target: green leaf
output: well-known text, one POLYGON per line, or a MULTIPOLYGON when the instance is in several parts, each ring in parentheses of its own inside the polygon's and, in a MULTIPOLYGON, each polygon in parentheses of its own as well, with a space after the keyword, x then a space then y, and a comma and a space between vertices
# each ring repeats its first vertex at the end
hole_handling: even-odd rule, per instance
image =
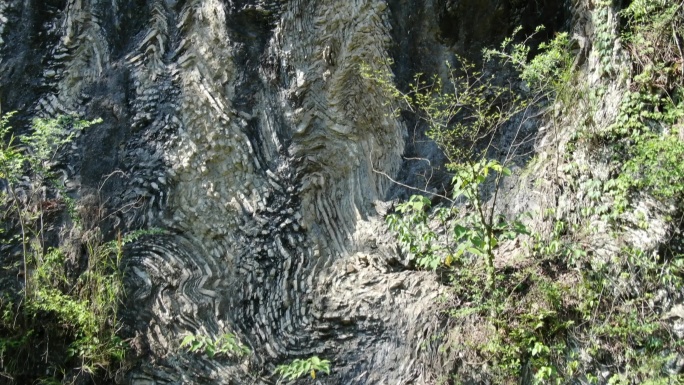
POLYGON ((491 245, 492 248, 496 248, 498 245, 498 240, 494 237, 493 237, 490 239, 491 245))
POLYGON ((454 226, 454 235, 456 239, 456 240, 460 240, 465 237, 468 232, 468 230, 466 227, 457 224, 457 225, 454 226))
POLYGON ((481 249, 473 247, 469 247, 468 249, 467 247, 467 251, 475 255, 480 256, 484 256, 485 254, 481 249))
POLYGON ((195 340, 191 343, 190 349, 192 352, 196 352, 202 348, 205 344, 203 341, 195 340))
POLYGON ((215 346, 211 344, 207 344, 207 345, 205 348, 205 353, 209 356, 207 357, 213 358, 213 357, 215 353, 215 346))
POLYGON ((182 341, 180 345, 180 347, 184 347, 189 345, 195 341, 195 336, 193 335, 187 335, 182 341))

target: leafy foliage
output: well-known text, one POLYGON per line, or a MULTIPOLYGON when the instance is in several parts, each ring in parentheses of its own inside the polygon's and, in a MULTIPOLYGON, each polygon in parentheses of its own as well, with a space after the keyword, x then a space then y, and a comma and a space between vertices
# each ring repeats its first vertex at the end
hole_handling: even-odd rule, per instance
POLYGON ((240 342, 234 334, 230 333, 225 333, 213 339, 203 335, 187 335, 182 341, 180 345, 181 348, 185 347, 188 351, 193 353, 204 352, 208 357, 212 358, 218 355, 222 355, 234 357, 242 357, 250 353, 250 350, 240 342))
POLYGON ((330 366, 331 364, 329 360, 321 359, 315 355, 306 359, 296 359, 287 364, 277 366, 274 373, 279 375, 286 380, 295 380, 304 376, 309 375, 315 380, 318 371, 330 375, 330 366))
POLYGON ((527 36, 523 41, 514 42, 522 27, 516 28, 511 37, 505 38, 499 49, 483 49, 483 55, 485 59, 500 58, 504 64, 510 64, 519 71, 519 77, 534 91, 543 93, 552 92, 556 94, 567 86, 572 75, 572 58, 569 47, 570 45, 568 33, 564 32, 558 33, 551 41, 541 43, 538 47, 539 53, 529 60, 531 48, 529 42, 535 35, 544 30, 544 26, 539 26, 532 35, 527 36))
POLYGON ((438 253, 439 249, 435 241, 438 235, 428 226, 428 219, 427 210, 431 207, 431 202, 428 198, 418 195, 413 195, 408 202, 402 203, 397 206, 396 210, 398 214, 391 214, 387 216, 386 222, 390 229, 396 233, 404 251, 408 254, 416 258, 416 262, 419 267, 425 268, 436 269, 442 261, 438 253))
POLYGON ((5 138, 9 139, 2 141, 2 150, 0 153, 0 177, 10 183, 15 183, 21 174, 22 166, 23 168, 24 159, 16 145, 14 136, 11 133, 11 126, 9 125, 9 121, 15 113, 9 113, 0 117, 0 139, 5 138))
POLYGON ((519 221, 509 221, 504 215, 495 215, 493 206, 488 212, 483 206, 481 189, 490 173, 497 173, 496 185, 498 186, 500 178, 511 174, 510 170, 504 167, 495 160, 487 160, 483 158, 478 162, 460 165, 453 168, 456 173, 453 179, 453 196, 455 200, 462 195, 474 208, 464 215, 461 220, 456 222, 454 228, 454 242, 458 244, 451 258, 460 258, 464 252, 468 252, 477 257, 484 258, 487 272, 487 282, 488 290, 493 291, 495 280, 494 251, 502 239, 513 239, 519 234, 527 234, 528 232, 524 224, 519 221))
MULTIPOLYGON (((385 69, 373 71, 369 65, 361 66, 361 74, 391 97, 397 105, 393 112, 397 113, 402 109, 414 113, 428 125, 427 135, 438 144, 451 164, 456 164, 476 160, 481 156, 477 146, 488 147, 487 140, 491 135, 499 130, 514 116, 527 107, 527 102, 509 86, 500 86, 493 81, 494 75, 475 70, 475 65, 463 58, 457 57, 458 66, 452 67, 450 63, 446 62, 449 72, 445 79, 435 75, 426 79, 423 74, 416 74, 406 93, 394 85, 391 74, 385 69)), ((391 62, 382 67, 387 68, 391 62)))
POLYGON ((682 161, 684 157, 684 143, 677 137, 672 135, 662 136, 649 134, 641 138, 636 146, 630 149, 631 158, 625 162, 619 175, 610 186, 615 186, 616 207, 620 210, 624 210, 627 205, 627 196, 629 191, 638 191, 647 193, 659 199, 672 199, 681 200, 684 195, 684 165, 682 161))
MULTIPOLYGON (((635 62, 630 92, 625 92, 616 121, 587 134, 598 153, 607 154, 610 176, 602 179, 585 169, 572 175, 580 180, 564 181, 584 206, 556 213, 553 207, 539 219, 549 231, 532 233, 522 222, 493 214, 501 179, 510 173, 506 166, 510 158, 493 161, 482 156, 487 151, 474 151, 470 141, 461 141, 463 149, 451 152, 448 130, 454 127, 454 138, 463 138, 463 132, 469 132, 475 137, 488 129, 467 130, 478 126, 475 113, 459 127, 460 112, 443 120, 432 118, 439 111, 458 110, 462 105, 448 106, 454 99, 435 96, 444 87, 414 86, 406 95, 394 92, 430 125, 430 134, 447 154, 454 154, 448 167, 454 176, 449 197, 441 196, 442 205, 433 208, 431 200, 418 195, 397 206, 397 213, 387 217, 389 228, 397 233, 404 251, 416 257, 418 267, 436 269, 450 276, 452 294, 446 301, 455 326, 472 325, 467 329, 453 332, 459 336, 454 345, 466 358, 460 363, 478 372, 491 383, 515 383, 523 381, 539 384, 600 383, 619 384, 651 384, 684 383, 684 376, 668 370, 684 351, 662 314, 671 306, 664 298, 676 298, 684 284, 684 256, 681 249, 664 244, 660 249, 646 251, 628 245, 610 255, 598 255, 591 241, 603 229, 595 224, 607 219, 612 225, 604 236, 614 237, 619 245, 631 243, 624 239, 634 222, 621 222, 623 212, 639 219, 635 198, 649 196, 663 206, 658 208, 668 218, 681 217, 684 194, 684 143, 680 131, 684 115, 683 92, 675 80, 682 74, 680 41, 684 7, 678 2, 635 0, 621 13, 627 24, 622 34, 635 62), (518 258, 494 263, 505 240, 513 241, 518 258), (421 98, 406 97, 424 89, 421 98), (437 100, 431 110, 431 98, 437 100)), ((527 40, 516 44, 514 37, 505 41, 499 50, 485 50, 485 55, 513 65, 531 92, 532 100, 520 101, 520 106, 549 101, 568 109, 580 107, 588 110, 576 113, 592 125, 592 102, 578 91, 567 34, 562 33, 540 48, 540 53, 530 60, 527 40)), ((617 74, 613 55, 615 32, 608 22, 608 2, 600 2, 596 14, 596 45, 603 75, 617 74)), ((506 114, 483 120, 487 124, 515 116, 506 114)), ((682 235, 673 230, 670 243, 682 242, 682 235)), ((480 92, 480 88, 465 88, 456 84, 453 89, 480 92)), ((578 147, 569 144, 566 161, 578 147)), ((647 228, 646 218, 637 226, 647 228)), ((597 89, 594 100, 603 95, 597 89)), ((549 118, 557 125, 555 114, 549 118)), ((674 229, 682 223, 673 221, 674 229)))
MULTIPOLYGON (((431 201, 423 196, 411 196, 410 201, 397 205, 397 213, 387 216, 388 227, 396 232, 405 252, 415 256, 418 267, 447 270, 451 278, 455 306, 448 311, 455 320, 478 316, 481 329, 476 335, 484 335, 480 341, 465 339, 464 343, 490 364, 495 383, 503 383, 521 375, 524 367, 534 367, 536 383, 544 383, 561 378, 553 360, 564 355, 566 346, 563 342, 563 333, 572 325, 571 321, 561 320, 563 311, 559 297, 562 287, 538 274, 533 268, 512 273, 502 271, 495 266, 497 250, 503 242, 530 235, 530 231, 520 218, 514 219, 496 213, 495 208, 501 182, 512 173, 506 165, 513 159, 510 153, 501 160, 488 158, 488 144, 478 150, 475 143, 502 128, 528 107, 529 100, 524 100, 509 88, 497 88, 491 79, 478 73, 468 74, 473 68, 465 64, 458 76, 452 76, 447 97, 438 96, 444 89, 435 77, 433 88, 423 83, 422 87, 413 85, 409 93, 400 97, 429 124, 428 136, 438 143, 451 162, 446 166, 453 175, 448 203, 441 207, 431 208, 431 201), (535 289, 522 296, 521 291, 530 286, 535 289), (484 200, 489 192, 490 202, 484 200)), ((531 64, 526 60, 530 50, 523 44, 511 46, 512 41, 505 41, 503 47, 512 51, 488 51, 489 57, 495 57, 522 69, 523 80, 529 83, 541 101, 559 91, 558 74, 566 74, 569 61, 563 50, 567 43, 567 35, 560 35, 554 42, 542 47, 542 54, 531 64)))
POLYGON ((31 134, 21 138, 21 142, 27 146, 30 152, 26 158, 33 168, 41 173, 47 172, 51 163, 54 159, 60 149, 67 144, 71 143, 77 133, 95 124, 101 123, 103 119, 97 119, 90 121, 81 120, 72 115, 62 115, 54 119, 47 119, 37 118, 33 120, 32 125, 33 132, 31 134))
MULTIPOLYGON (((0 199, 1 215, 9 235, 13 230, 12 224, 18 224, 20 234, 16 237, 6 236, 4 242, 21 248, 20 275, 24 278, 22 294, 7 292, 0 302, 1 315, 0 324, 0 369, 3 376, 16 383, 38 382, 43 383, 73 382, 81 375, 111 374, 124 359, 127 345, 117 334, 121 324, 116 320, 123 289, 120 268, 124 245, 142 234, 130 234, 109 242, 103 242, 98 229, 91 229, 82 246, 83 256, 67 255, 65 249, 47 244, 48 235, 45 224, 47 207, 60 208, 59 199, 71 199, 67 197, 50 197, 56 185, 52 169, 57 156, 63 147, 71 142, 78 132, 99 121, 82 121, 73 116, 65 116, 54 119, 37 119, 33 121, 32 129, 28 134, 18 138, 13 135, 9 123, 12 113, 0 117, 0 176, 4 181, 4 189, 0 199), (87 263, 75 272, 73 262, 67 258, 80 258, 87 263)), ((79 221, 72 216, 74 226, 79 221)))
POLYGON ((673 84, 680 83, 684 76, 682 61, 684 57, 680 40, 684 33, 684 8, 681 2, 666 0, 634 0, 620 13, 627 21, 622 37, 633 58, 635 74, 634 79, 639 85, 664 89, 671 88, 673 84))

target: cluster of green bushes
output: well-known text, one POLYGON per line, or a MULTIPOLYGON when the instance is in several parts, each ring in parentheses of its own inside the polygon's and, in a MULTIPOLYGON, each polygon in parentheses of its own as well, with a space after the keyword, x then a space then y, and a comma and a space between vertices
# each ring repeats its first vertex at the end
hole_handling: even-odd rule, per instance
MULTIPOLYGON (((435 208, 425 195, 417 195, 397 206, 397 213, 387 216, 387 223, 418 268, 432 269, 449 276, 452 289, 446 311, 453 318, 449 350, 461 351, 462 365, 447 381, 458 383, 474 373, 494 383, 585 384, 669 384, 684 383, 676 362, 684 356, 684 348, 663 316, 681 296, 684 280, 684 251, 670 245, 682 245, 681 226, 684 213, 684 144, 681 130, 684 106, 681 40, 684 35, 684 6, 665 0, 636 0, 619 12, 624 22, 619 32, 598 24, 597 34, 600 65, 612 67, 602 72, 603 82, 622 81, 630 84, 614 123, 599 128, 590 117, 582 121, 560 157, 568 174, 583 181, 564 186, 567 196, 580 197, 583 207, 570 212, 551 207, 512 219, 494 210, 502 180, 509 175, 514 153, 493 157, 491 137, 502 127, 512 128, 532 108, 548 110, 545 119, 557 133, 566 129, 561 114, 592 116, 592 103, 581 103, 588 95, 574 68, 567 34, 558 34, 554 40, 539 47, 539 54, 530 60, 527 43, 507 39, 499 50, 485 50, 486 56, 516 69, 529 91, 517 92, 511 87, 502 89, 467 65, 450 76, 450 86, 417 80, 406 93, 396 89, 387 75, 367 72, 366 76, 393 96, 402 108, 415 112, 429 125, 428 135, 439 144, 451 162, 447 166, 454 176, 450 192, 435 198, 441 203, 435 208), (656 203, 655 215, 665 217, 670 234, 659 249, 640 250, 628 236, 635 228, 649 226, 645 218, 636 225, 638 203, 646 199, 656 203), (583 150, 602 154, 611 175, 601 179, 576 166, 575 159, 583 150), (618 68, 610 56, 618 32, 631 55, 632 68, 618 68), (600 253, 590 241, 600 233, 610 236, 620 251, 600 253), (541 223, 550 231, 534 232, 525 223, 541 223), (597 220, 606 226, 597 229, 597 220)), ((544 175, 551 183, 566 183, 555 175, 544 175)), ((613 7, 608 1, 598 6, 613 7)))
POLYGON ((53 165, 63 147, 71 142, 76 133, 99 121, 84 121, 72 116, 34 120, 29 134, 17 137, 9 125, 12 113, 0 117, 0 176, 3 186, 0 196, 0 206, 2 246, 7 253, 1 261, 5 277, 13 274, 16 280, 4 279, 0 304, 0 375, 5 383, 27 384, 74 383, 87 378, 104 380, 113 377, 124 361, 127 345, 117 334, 121 326, 117 314, 123 293, 121 265, 124 245, 141 234, 119 236, 115 241, 105 242, 97 228, 83 228, 76 209, 100 210, 83 206, 68 196, 54 174, 53 165), (63 242, 54 240, 58 231, 53 226, 60 226, 67 239, 63 242))

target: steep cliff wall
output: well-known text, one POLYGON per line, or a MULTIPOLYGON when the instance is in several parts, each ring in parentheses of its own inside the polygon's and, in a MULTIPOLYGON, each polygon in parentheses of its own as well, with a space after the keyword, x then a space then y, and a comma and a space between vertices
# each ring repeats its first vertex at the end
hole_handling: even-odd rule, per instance
POLYGON ((384 228, 383 216, 391 205, 388 199, 403 193, 387 176, 413 184, 421 167, 401 156, 421 155, 439 162, 442 157, 433 145, 414 140, 424 134, 414 121, 390 117, 385 96, 359 75, 359 64, 394 60, 398 83, 405 85, 414 72, 443 73, 443 62, 456 53, 475 57, 483 45, 496 43, 519 23, 532 26, 546 22, 553 28, 571 24, 561 3, 551 1, 265 0, 61 0, 39 1, 0 0, 0 99, 3 111, 20 110, 20 121, 74 112, 88 118, 103 117, 104 123, 85 132, 75 142, 63 167, 63 183, 72 195, 105 204, 108 214, 99 225, 108 235, 143 228, 164 228, 168 234, 144 239, 127 250, 124 263, 128 290, 122 315, 135 355, 123 382, 134 384, 217 384, 270 383, 273 365, 313 354, 332 360, 334 372, 322 382, 332 384, 428 384, 446 370, 429 338, 438 333, 442 323, 435 300, 443 290, 434 274, 409 270, 384 228), (242 362, 185 353, 178 344, 187 333, 212 335, 234 332, 255 352, 242 362))

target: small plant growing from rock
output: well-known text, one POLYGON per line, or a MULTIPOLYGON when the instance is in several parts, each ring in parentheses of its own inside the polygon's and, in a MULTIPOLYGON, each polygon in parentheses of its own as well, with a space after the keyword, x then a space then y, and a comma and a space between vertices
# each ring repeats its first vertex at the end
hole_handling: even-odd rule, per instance
POLYGON ((233 333, 225 333, 213 339, 203 335, 187 335, 182 341, 180 345, 181 348, 186 348, 188 352, 197 353, 204 352, 208 357, 212 358, 220 355, 240 358, 250 353, 250 349, 243 345, 233 333))
MULTIPOLYGON (((535 223, 546 228, 533 234, 519 221, 494 213, 501 180, 509 175, 510 155, 490 151, 492 134, 512 120, 530 104, 540 104, 539 112, 555 128, 544 135, 559 137, 560 128, 567 129, 567 123, 557 117, 578 106, 582 85, 568 51, 569 35, 560 33, 550 42, 539 47, 542 52, 530 61, 528 46, 508 38, 499 51, 484 52, 515 68, 533 100, 520 101, 507 90, 499 91, 472 85, 492 81, 476 73, 451 76, 451 87, 444 88, 440 80, 417 81, 405 92, 398 91, 387 74, 376 82, 428 125, 427 135, 439 145, 449 160, 447 168, 453 175, 450 191, 440 194, 435 208, 427 190, 398 205, 395 213, 386 217, 390 229, 396 233, 404 252, 412 256, 417 267, 436 270, 448 278, 452 293, 448 313, 455 328, 445 349, 458 349, 465 370, 457 369, 466 378, 476 371, 478 378, 497 383, 564 384, 568 383, 649 384, 682 383, 684 375, 670 369, 684 354, 674 326, 663 320, 680 316, 666 310, 681 297, 684 257, 681 246, 682 200, 684 196, 684 146, 681 133, 684 108, 681 80, 681 35, 684 17, 683 4, 660 1, 634 1, 622 13, 628 24, 625 40, 635 60, 630 91, 625 91, 615 121, 599 124, 586 120, 591 145, 611 157, 592 159, 593 164, 606 161, 611 171, 603 180, 587 169, 572 175, 576 180, 545 180, 582 195, 577 199, 558 194, 566 202, 582 202, 578 207, 546 214, 535 223), (634 227, 648 229, 647 213, 664 218, 669 236, 656 248, 628 238, 634 227), (607 239, 622 247, 607 251, 592 243, 600 221, 606 221, 607 239), (511 240, 507 255, 503 252, 504 240, 511 240), (488 96, 497 95, 496 103, 488 104, 488 96), (643 201, 654 207, 644 212, 643 201)), ((577 148, 573 145, 562 151, 559 144, 554 177, 558 178, 559 162, 569 166, 577 148)), ((614 41, 614 33, 597 25, 598 34, 611 32, 607 40, 614 41)), ((592 115, 591 105, 576 113, 584 117, 592 115)), ((557 202, 549 210, 564 208, 557 202)))
POLYGON ((288 364, 280 365, 276 367, 274 373, 279 375, 286 380, 295 380, 304 376, 309 375, 315 380, 318 371, 330 375, 330 361, 325 359, 321 359, 315 355, 306 359, 296 359, 288 364))
POLYGON ((73 207, 78 203, 65 192, 56 180, 54 169, 61 151, 72 141, 78 132, 101 120, 85 121, 75 116, 63 116, 53 119, 37 119, 33 121, 30 132, 21 136, 15 136, 9 124, 12 113, 0 117, 0 210, 3 225, 0 233, 5 250, 20 250, 2 261, 5 269, 19 269, 17 276, 20 280, 12 289, 4 291, 0 306, 0 375, 13 383, 74 383, 88 377, 93 379, 110 377, 120 368, 125 356, 127 345, 117 334, 121 326, 117 318, 119 306, 124 291, 120 267, 126 243, 133 241, 143 233, 132 233, 105 243, 98 227, 83 229, 73 207), (56 242, 49 243, 49 213, 61 210, 67 208, 65 228, 79 234, 78 247, 69 249, 56 242), (73 259, 86 261, 81 269, 72 269, 73 259))

